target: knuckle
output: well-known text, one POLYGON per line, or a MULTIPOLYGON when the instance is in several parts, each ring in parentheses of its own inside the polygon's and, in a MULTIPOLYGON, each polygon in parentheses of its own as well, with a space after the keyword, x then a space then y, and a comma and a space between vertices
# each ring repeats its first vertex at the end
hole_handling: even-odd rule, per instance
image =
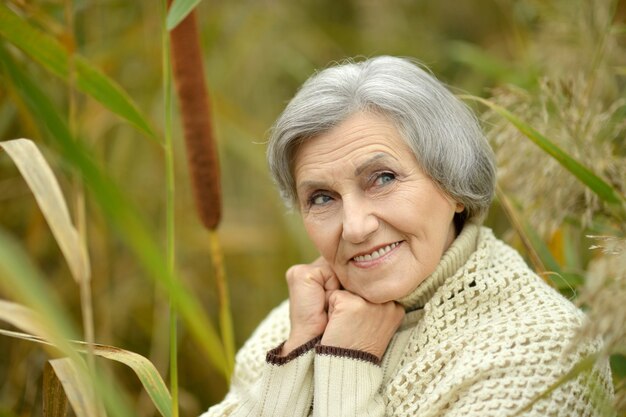
POLYGON ((287 270, 286 275, 287 280, 292 280, 301 275, 302 275, 303 269, 307 266, 302 264, 297 264, 292 266, 287 270))
POLYGON ((288 285, 289 285, 293 284, 296 279, 297 275, 292 268, 289 269, 286 274, 286 280, 288 285))

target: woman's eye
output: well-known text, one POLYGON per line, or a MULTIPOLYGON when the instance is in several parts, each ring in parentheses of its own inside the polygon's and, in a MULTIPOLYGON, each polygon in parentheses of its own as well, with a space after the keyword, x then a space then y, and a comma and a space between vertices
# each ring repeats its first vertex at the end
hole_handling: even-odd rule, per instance
POLYGON ((311 205, 323 205, 327 203, 331 200, 331 197, 325 194, 316 194, 312 196, 311 195, 310 201, 309 199, 311 205))
POLYGON ((374 185, 384 185, 391 182, 395 180, 395 178, 396 178, 394 174, 389 172, 384 172, 377 175, 374 182, 374 185))

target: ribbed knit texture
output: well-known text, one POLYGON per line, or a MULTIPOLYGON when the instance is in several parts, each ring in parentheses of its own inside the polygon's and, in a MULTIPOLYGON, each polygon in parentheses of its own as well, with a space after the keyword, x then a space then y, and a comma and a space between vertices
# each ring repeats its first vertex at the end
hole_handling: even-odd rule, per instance
POLYGON ((415 289, 409 294, 397 301, 409 311, 422 308, 441 286, 444 282, 465 264, 470 256, 476 249, 479 227, 473 223, 468 223, 461 232, 442 257, 434 272, 428 277, 415 289))
MULTIPOLYGON (((298 417, 315 416, 448 416, 510 416, 564 375, 582 358, 601 349, 601 341, 587 340, 574 347, 566 357, 563 353, 584 319, 584 315, 531 271, 516 251, 494 237, 491 230, 468 224, 446 252, 436 270, 410 294, 400 300, 408 312, 403 323, 391 341, 379 366, 368 361, 324 350, 318 354, 312 349, 279 366, 265 361, 267 352, 285 340, 289 332, 288 302, 283 303, 268 316, 238 353, 235 372, 230 391, 222 402, 210 408, 203 416, 255 416, 264 415, 298 417)), ((566 383, 535 405, 525 416, 597 416, 592 397, 602 395, 612 398, 613 392, 608 364, 600 363, 594 370, 566 383)))

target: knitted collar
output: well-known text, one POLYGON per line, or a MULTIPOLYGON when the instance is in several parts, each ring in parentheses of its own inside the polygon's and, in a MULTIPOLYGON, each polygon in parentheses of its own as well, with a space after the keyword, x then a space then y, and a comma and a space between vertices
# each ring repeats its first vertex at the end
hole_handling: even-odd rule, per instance
POLYGON ((480 228, 477 224, 467 222, 464 226, 461 232, 443 255, 435 270, 410 293, 406 296, 396 301, 404 306, 407 311, 411 311, 422 308, 440 286, 460 268, 466 263, 472 253, 476 250, 478 233, 480 228))

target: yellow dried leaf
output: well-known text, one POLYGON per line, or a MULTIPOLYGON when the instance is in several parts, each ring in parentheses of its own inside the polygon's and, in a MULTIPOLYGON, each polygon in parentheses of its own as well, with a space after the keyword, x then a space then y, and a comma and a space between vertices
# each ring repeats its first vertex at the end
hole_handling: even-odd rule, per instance
MULTIPOLYGON (((161 376, 153 364, 145 357, 136 353, 112 346, 95 344, 92 349, 95 355, 125 364, 133 370, 141 382, 144 388, 152 400, 155 406, 164 417, 172 417, 171 396, 161 376)), ((28 333, 21 333, 0 329, 0 335, 3 335, 29 341, 49 345, 53 345, 47 340, 44 328, 37 313, 24 306, 0 299, 0 320, 7 322, 28 333)), ((68 383, 78 383, 78 376, 73 375, 76 369, 67 364, 55 365, 50 361, 55 370, 60 369, 64 377, 57 371, 57 375, 66 389, 66 393, 77 415, 78 411, 74 407, 74 401, 80 401, 80 395, 88 394, 73 394, 77 398, 73 401, 71 395, 68 391, 63 378, 67 379, 68 383)), ((72 341, 69 349, 79 352, 86 353, 89 345, 81 341, 72 341)), ((92 385, 83 383, 84 388, 92 385)))
POLYGON ((10 156, 33 193, 42 212, 68 264, 74 278, 78 283, 90 281, 90 268, 88 255, 80 240, 79 235, 71 220, 67 205, 57 180, 52 170, 35 144, 31 140, 23 138, 0 142, 0 147, 10 156))
POLYGON ((3 300, 0 300, 0 319, 26 332, 46 339, 50 338, 46 331, 41 319, 36 312, 19 304, 3 300))
POLYGON ((44 417, 64 417, 67 415, 68 405, 68 401, 62 385, 59 379, 53 369, 51 363, 45 363, 43 375, 43 388, 42 392, 43 402, 42 413, 44 417))
POLYGON ((79 417, 97 417, 106 415, 102 407, 97 406, 98 402, 95 398, 92 384, 85 380, 85 374, 80 372, 69 358, 52 359, 49 362, 61 384, 76 416, 79 417))

